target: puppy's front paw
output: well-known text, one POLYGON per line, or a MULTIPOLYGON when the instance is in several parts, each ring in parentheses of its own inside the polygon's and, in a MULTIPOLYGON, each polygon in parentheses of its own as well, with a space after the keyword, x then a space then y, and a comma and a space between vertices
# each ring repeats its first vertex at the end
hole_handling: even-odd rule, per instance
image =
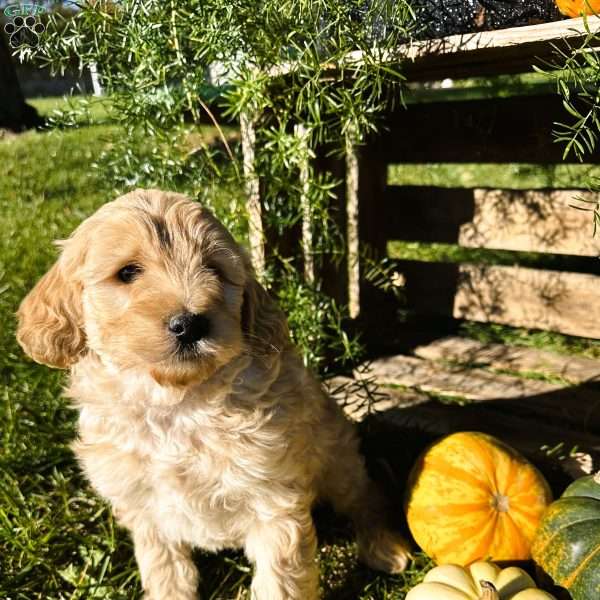
POLYGON ((401 572, 405 569, 409 561, 412 557, 409 550, 409 546, 405 539, 398 533, 382 528, 375 528, 374 530, 360 533, 358 537, 359 559, 371 568, 377 570, 393 574, 401 572))

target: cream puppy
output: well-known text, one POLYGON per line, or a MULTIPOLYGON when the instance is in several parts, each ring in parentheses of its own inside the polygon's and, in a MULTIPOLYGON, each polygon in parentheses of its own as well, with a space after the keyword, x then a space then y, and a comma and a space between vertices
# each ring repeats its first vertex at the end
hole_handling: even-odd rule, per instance
POLYGON ((132 534, 146 600, 191 600, 197 597, 198 573, 190 555, 194 547, 215 551, 227 547, 242 548, 255 566, 251 597, 257 600, 315 600, 318 596, 316 541, 311 509, 317 497, 331 502, 335 509, 354 520, 361 559, 374 568, 396 573, 406 566, 408 555, 406 542, 385 526, 383 498, 367 476, 353 427, 305 367, 290 341, 285 316, 256 280, 246 255, 219 221, 205 208, 181 195, 153 190, 137 190, 105 205, 79 226, 61 246, 61 256, 19 306, 18 340, 26 352, 41 364, 70 369, 69 396, 80 411, 76 454, 94 489, 111 503, 116 517, 132 534))

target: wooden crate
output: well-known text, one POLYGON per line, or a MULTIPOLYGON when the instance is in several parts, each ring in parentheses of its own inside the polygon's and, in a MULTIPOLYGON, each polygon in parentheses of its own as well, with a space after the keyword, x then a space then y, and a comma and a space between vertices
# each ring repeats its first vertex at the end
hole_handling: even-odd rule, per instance
MULTIPOLYGON (((581 189, 552 189, 518 190, 386 186, 380 227, 372 226, 377 232, 376 246, 381 250, 388 239, 458 244, 463 247, 510 250, 581 257, 597 257, 600 253, 600 239, 594 237, 593 208, 598 199, 597 194, 581 189)), ((585 273, 519 267, 469 264, 413 263, 398 264, 405 276, 409 308, 418 312, 553 331, 600 339, 600 262, 579 260, 570 263, 585 266, 585 273)), ((552 141, 551 125, 565 117, 560 100, 554 96, 530 96, 417 106, 390 116, 388 133, 374 143, 384 147, 378 152, 389 163, 456 163, 513 163, 551 164, 560 162, 562 149, 552 141)), ((373 200, 363 196, 361 203, 367 207, 373 200)), ((370 154, 368 146, 361 153, 370 154)))
MULTIPOLYGON (((558 475, 555 490, 563 489, 565 479, 600 467, 600 361, 589 362, 537 351, 528 354, 505 347, 478 347, 476 342, 452 338, 415 348, 425 323, 435 322, 426 335, 444 336, 441 324, 467 320, 504 324, 600 339, 600 238, 593 238, 593 214, 576 208, 593 208, 599 197, 580 186, 573 189, 502 189, 388 185, 388 167, 394 164, 452 163, 457 165, 494 163, 551 165, 563 162, 563 147, 553 142, 552 128, 567 116, 558 94, 545 93, 415 104, 388 113, 381 133, 359 148, 347 147, 346 157, 332 159, 323 148, 317 149, 316 168, 334 173, 342 182, 335 191, 335 215, 341 230, 346 232, 347 254, 341 262, 327 266, 321 274, 325 290, 350 308, 354 323, 373 353, 394 348, 414 353, 375 360, 370 372, 387 392, 375 408, 392 424, 393 438, 415 430, 418 448, 435 436, 466 428, 478 429, 498 435, 528 455, 550 477, 558 475), (539 257, 555 257, 542 268, 516 264, 490 264, 399 261, 395 265, 405 282, 407 309, 422 317, 410 326, 398 318, 398 302, 374 288, 367 280, 362 252, 367 246, 372 256, 385 257, 389 240, 455 244, 463 247, 534 253, 539 257), (433 401, 428 393, 458 395, 473 404, 461 408, 433 401), (466 343, 475 358, 467 367, 449 368, 446 361, 459 362, 466 343), (527 369, 552 377, 548 382, 519 377, 527 369)), ((408 56, 402 70, 412 82, 525 72, 551 56, 555 47, 576 46, 588 35, 583 19, 575 19, 549 24, 459 36, 408 45, 384 59, 393 62, 408 56)), ((288 248, 305 247, 300 226, 289 240, 272 242, 288 248)), ((368 414, 362 401, 346 406, 349 415, 360 420, 368 414)), ((597 30, 600 20, 590 17, 588 26, 597 30)), ((600 152, 587 159, 589 163, 599 164, 600 152)), ((273 75, 285 75, 294 65, 288 65, 273 75)), ((362 60, 359 53, 349 59, 362 60)))
MULTIPOLYGON (((416 313, 556 331, 567 334, 600 339, 600 263, 594 260, 600 253, 600 240, 593 237, 593 214, 588 209, 593 208, 599 196, 584 189, 458 189, 424 186, 391 186, 386 183, 389 164, 453 163, 458 166, 469 163, 530 163, 544 165, 578 161, 572 153, 563 161, 563 147, 553 141, 552 128, 568 116, 557 93, 531 95, 413 104, 388 114, 380 135, 355 150, 355 156, 340 160, 335 170, 347 179, 338 194, 338 215, 343 215, 348 236, 348 260, 340 269, 343 285, 337 282, 337 299, 349 305, 365 335, 377 344, 394 323, 394 305, 364 281, 364 267, 358 258, 364 246, 380 257, 386 256, 388 240, 451 243, 465 247, 521 251, 564 256, 562 261, 554 261, 552 269, 534 269, 516 265, 495 265, 400 262, 397 269, 405 276, 408 309, 416 313)), ((587 33, 582 18, 542 25, 447 38, 414 44, 402 49, 413 61, 403 67, 410 80, 423 81, 438 78, 525 72, 549 57, 555 47, 578 45, 587 33)), ((600 155, 597 151, 586 162, 598 163, 600 155)), ((598 29, 597 18, 587 24, 598 29)))
MULTIPOLYGON (((317 149, 316 167, 334 174, 345 182, 337 188, 335 213, 340 229, 348 234, 346 259, 327 266, 321 276, 326 290, 349 309, 368 339, 380 340, 393 321, 394 305, 364 281, 365 267, 359 256, 365 247, 378 258, 386 255, 388 239, 452 243, 471 248, 490 248, 587 257, 597 256, 600 245, 592 236, 592 215, 570 205, 593 206, 574 198, 595 201, 595 196, 582 190, 529 190, 459 189, 387 186, 387 172, 389 164, 440 163, 530 163, 549 165, 563 162, 563 148, 553 141, 552 128, 567 115, 558 94, 545 94, 415 104, 387 113, 382 134, 358 148, 347 148, 346 158, 332 159, 324 149, 317 149)), ((586 273, 493 266, 403 263, 398 268, 406 276, 408 308, 420 313, 554 330, 574 335, 600 338, 600 306, 594 300, 600 290, 599 271, 588 259, 586 273)), ((381 58, 391 63, 402 61, 402 69, 410 82, 527 72, 555 56, 555 51, 579 46, 600 23, 596 16, 497 31, 458 35, 408 44, 381 58)), ((261 241, 260 208, 256 199, 258 185, 248 164, 249 193, 252 198, 251 239, 261 241)), ((311 228, 306 223, 285 240, 270 240, 282 250, 307 246, 303 237, 311 228)), ((273 77, 286 76, 294 67, 293 62, 273 71, 273 77)), ((305 252, 304 271, 311 278, 310 256, 305 252)), ((257 265, 263 264, 263 251, 253 249, 257 265)), ((360 52, 349 55, 348 62, 361 62, 360 52)), ((254 139, 243 121, 243 139, 254 139)), ((598 163, 600 153, 595 153, 588 161, 598 163)), ((577 161, 572 153, 566 161, 577 161)))

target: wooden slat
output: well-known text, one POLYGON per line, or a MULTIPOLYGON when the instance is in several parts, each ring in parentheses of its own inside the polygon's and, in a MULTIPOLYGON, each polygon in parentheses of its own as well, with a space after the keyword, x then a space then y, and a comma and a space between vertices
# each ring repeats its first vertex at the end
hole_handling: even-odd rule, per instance
MULTIPOLYGON (((374 137, 359 148, 358 160, 358 222, 360 262, 360 313, 356 326, 361 332, 361 338, 371 349, 382 348, 382 342, 389 342, 389 323, 394 321, 397 311, 397 303, 393 295, 372 284, 373 261, 378 262, 387 255, 386 207, 385 192, 387 180, 387 166, 384 154, 378 137, 374 137)), ((348 254, 350 254, 351 244, 348 239, 348 254)))
MULTIPOLYGON (((540 65, 542 60, 555 59, 554 46, 563 48, 579 46, 588 31, 582 18, 522 27, 517 27, 493 31, 454 35, 439 39, 416 42, 398 49, 394 54, 402 56, 407 61, 403 63, 403 71, 409 80, 417 81, 432 80, 442 78, 455 78, 483 76, 531 71, 534 65, 540 65)), ((590 17, 587 25, 593 30, 598 30, 598 18, 590 17)), ((383 57, 394 62, 396 56, 383 57)), ((358 59, 361 55, 356 52, 354 58, 358 59)))
POLYGON ((477 321, 502 323, 515 326, 557 331, 572 335, 600 338, 600 277, 593 275, 512 267, 469 265, 461 265, 458 289, 454 300, 453 317, 477 321))
POLYGON ((294 133, 297 138, 300 149, 299 156, 299 177, 302 191, 300 195, 300 203, 302 210, 302 240, 301 238, 304 267, 304 276, 306 281, 309 285, 313 285, 315 277, 314 263, 313 232, 312 211, 309 194, 310 192, 310 151, 309 146, 310 130, 303 124, 301 123, 294 126, 294 133))
POLYGON ((451 369, 420 358, 401 355, 397 355, 375 360, 370 365, 370 373, 380 382, 418 388, 420 390, 433 393, 459 397, 474 401, 484 401, 514 399, 522 399, 550 393, 560 390, 565 386, 538 380, 524 379, 507 375, 500 375, 477 369, 451 369))
MULTIPOLYGON (((528 26, 448 36, 444 38, 412 42, 400 46, 392 51, 380 52, 377 60, 382 63, 395 64, 402 63, 402 73, 414 82, 447 78, 471 77, 532 71, 533 65, 554 57, 554 47, 578 47, 586 36, 587 30, 583 19, 579 18, 528 26)), ((362 52, 356 51, 348 54, 343 62, 347 73, 366 59, 362 52)), ((286 76, 295 71, 296 63, 290 62, 274 66, 269 73, 272 77, 286 76)), ((339 63, 322 64, 323 71, 340 71, 339 63)), ((588 17, 588 27, 594 31, 598 29, 597 17, 588 17)), ((368 61, 373 60, 371 52, 368 61)))
POLYGON ((520 372, 534 372, 549 376, 558 377, 575 384, 587 382, 600 379, 600 360, 577 356, 565 355, 533 348, 490 343, 483 343, 472 339, 449 336, 415 348, 414 354, 420 358, 432 361, 449 361, 456 364, 485 366, 495 369, 505 369, 520 372))
POLYGON ((594 275, 517 267, 473 265, 466 264, 428 263, 417 261, 397 261, 397 270, 405 276, 408 308, 418 313, 450 316, 482 322, 491 322, 521 327, 554 331, 572 335, 600 339, 600 277, 594 275))
POLYGON ((473 194, 474 202, 474 215, 472 221, 461 226, 458 239, 461 246, 557 253, 586 256, 598 256, 600 252, 600 238, 594 236, 594 220, 592 210, 598 201, 599 195, 595 193, 572 190, 540 190, 519 191, 475 189, 473 194), (586 209, 580 210, 574 206, 586 209))
MULTIPOLYGON (((437 437, 460 431, 479 431, 493 435, 520 451, 539 468, 552 484, 557 471, 561 471, 573 479, 586 475, 600 468, 600 437, 593 435, 570 431, 564 428, 553 426, 542 420, 535 422, 510 414, 496 410, 489 406, 473 405, 462 407, 447 405, 437 402, 430 402, 409 407, 388 409, 376 414, 374 418, 396 427, 399 435, 406 437, 406 431, 414 430, 437 437), (549 449, 557 449, 551 454, 549 449)), ((561 492, 565 485, 558 486, 561 492)), ((394 391, 388 390, 393 397, 394 391)))
POLYGON ((387 233, 389 238, 430 242, 458 243, 463 246, 535 252, 548 252, 581 256, 600 256, 600 237, 594 237, 594 219, 591 210, 600 198, 599 194, 581 190, 509 190, 442 188, 425 186, 389 186, 386 192, 387 233))
POLYGON ((361 268, 359 256, 360 245, 359 232, 359 164, 357 143, 352 133, 347 131, 345 140, 346 180, 346 241, 348 268, 348 310, 350 318, 356 318, 359 314, 361 309, 360 286, 360 272, 361 268))
POLYGON ((598 385, 568 387, 550 382, 493 373, 480 369, 452 368, 414 357, 396 355, 378 359, 370 363, 369 375, 384 384, 393 384, 451 397, 461 397, 473 402, 481 402, 507 412, 582 431, 600 433, 600 398, 598 385))
POLYGON ((377 387, 377 398, 368 398, 364 392, 364 388, 361 384, 359 379, 343 376, 335 376, 324 381, 325 389, 338 403, 343 409, 346 415, 354 421, 359 421, 371 414, 383 412, 396 408, 405 408, 432 401, 430 397, 426 394, 413 389, 405 390, 377 387))
MULTIPOLYGON (((332 177, 337 183, 332 190, 332 197, 330 203, 330 217, 334 222, 338 231, 345 231, 347 219, 346 210, 347 206, 346 197, 346 161, 342 158, 333 154, 333 147, 322 145, 316 148, 316 157, 313 163, 315 177, 321 175, 332 177)), ((340 305, 347 305, 349 301, 348 294, 348 264, 346 255, 336 256, 325 254, 322 258, 322 267, 315 276, 322 282, 322 291, 334 299, 340 305)), ((299 244, 298 240, 291 239, 291 246, 299 244)))
POLYGON ((262 214, 260 199, 260 182, 255 170, 255 145, 256 141, 255 120, 247 112, 241 112, 240 117, 240 126, 243 154, 243 169, 245 181, 246 203, 248 218, 250 253, 253 266, 258 278, 262 280, 265 275, 265 268, 264 233, 261 214, 262 214))
MULTIPOLYGON (((470 101, 417 104, 396 111, 388 116, 386 124, 388 131, 381 136, 389 163, 475 163, 479 162, 552 164, 561 163, 564 146, 553 142, 554 122, 571 122, 572 118, 566 111, 558 94, 533 96, 474 100, 470 101)), ((600 153, 596 152, 585 159, 596 164, 600 159, 600 153)), ((574 153, 570 153, 565 162, 578 162, 574 153)))

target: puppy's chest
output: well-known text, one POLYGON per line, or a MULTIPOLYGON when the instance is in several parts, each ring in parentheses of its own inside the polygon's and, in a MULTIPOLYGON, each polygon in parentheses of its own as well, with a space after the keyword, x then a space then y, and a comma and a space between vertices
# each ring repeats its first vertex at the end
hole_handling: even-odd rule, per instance
MULTIPOLYGON (((205 424, 159 422, 154 421, 140 423, 133 429, 110 430, 110 443, 106 444, 107 436, 98 436, 97 423, 95 431, 81 423, 80 434, 85 446, 90 447, 96 444, 104 454, 103 462, 82 460, 91 480, 100 493, 108 498, 119 512, 121 506, 143 512, 143 518, 151 520, 170 539, 181 540, 210 549, 239 545, 243 536, 244 524, 252 512, 253 497, 260 495, 265 482, 265 456, 253 436, 243 431, 231 431, 219 421, 205 424), (121 475, 122 466, 127 464, 128 476, 121 475)), ((106 422, 107 434, 111 427, 106 422)))
POLYGON ((192 448, 172 448, 169 444, 161 449, 157 456, 149 457, 145 468, 149 484, 147 499, 151 514, 157 525, 168 538, 178 541, 182 540, 209 549, 217 550, 223 547, 239 545, 244 527, 239 527, 252 510, 250 498, 260 487, 255 479, 246 475, 236 460, 226 454, 215 451, 211 444, 204 444, 196 438, 192 448))

